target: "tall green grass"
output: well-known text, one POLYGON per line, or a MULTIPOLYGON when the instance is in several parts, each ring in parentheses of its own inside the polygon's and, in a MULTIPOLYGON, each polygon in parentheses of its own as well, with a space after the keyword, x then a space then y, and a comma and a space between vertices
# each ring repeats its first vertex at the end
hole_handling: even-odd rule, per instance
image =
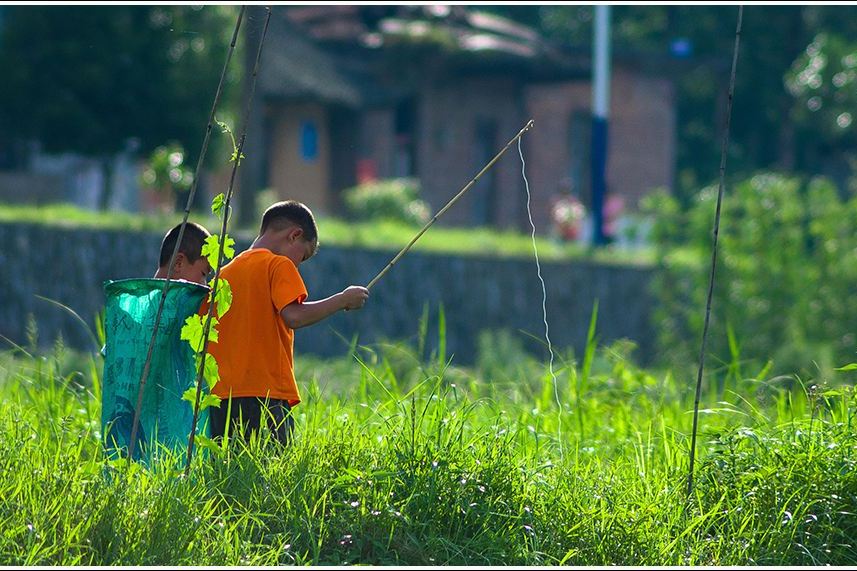
POLYGON ((587 351, 581 361, 566 353, 558 366, 560 413, 545 365, 516 351, 514 339, 501 351, 487 338, 475 369, 458 368, 442 354, 425 355, 404 343, 356 346, 350 359, 320 360, 298 355, 298 376, 304 400, 296 409, 297 440, 286 450, 262 439, 196 457, 189 479, 180 476, 181 457, 150 468, 105 463, 100 446, 99 363, 62 352, 36 357, 20 349, 0 357, 0 562, 15 565, 265 565, 282 564, 555 565, 857 565, 857 441, 852 424, 857 406, 852 388, 833 379, 748 376, 734 364, 712 371, 704 408, 695 495, 684 494, 692 404, 692 375, 639 369, 628 358, 630 346, 621 343, 587 351))

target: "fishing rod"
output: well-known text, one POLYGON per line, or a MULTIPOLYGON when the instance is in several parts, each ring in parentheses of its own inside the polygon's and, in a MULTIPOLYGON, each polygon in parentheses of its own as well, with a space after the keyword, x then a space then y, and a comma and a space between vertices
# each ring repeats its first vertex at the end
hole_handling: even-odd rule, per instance
POLYGON ((478 180, 485 172, 487 172, 515 141, 520 139, 533 125, 534 121, 531 119, 494 157, 490 162, 486 164, 478 174, 466 185, 442 208, 435 214, 432 218, 414 237, 367 285, 365 289, 371 289, 375 283, 381 279, 409 250, 417 241, 439 218, 443 214, 463 196, 478 180))

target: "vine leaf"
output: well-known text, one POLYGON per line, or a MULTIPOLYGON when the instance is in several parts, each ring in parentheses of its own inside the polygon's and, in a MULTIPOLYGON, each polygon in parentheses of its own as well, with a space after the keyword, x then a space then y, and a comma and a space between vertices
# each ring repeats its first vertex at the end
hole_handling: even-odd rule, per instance
POLYGON ((201 255, 207 258, 208 261, 211 268, 216 268, 218 264, 219 252, 219 237, 216 235, 211 235, 206 238, 201 250, 201 255))
POLYGON ((201 316, 197 315, 190 315, 185 321, 185 323, 181 330, 180 339, 188 341, 196 354, 201 349, 204 332, 204 329, 201 316))
MULTIPOLYGON (((207 354, 206 356, 203 373, 203 377, 205 380, 209 389, 213 389, 219 379, 219 368, 215 359, 211 354, 207 354)), ((199 371, 200 360, 200 356, 199 354, 195 356, 196 371, 199 371)))
MULTIPOLYGON (((214 303, 216 311, 211 317, 209 333, 209 342, 218 342, 218 320, 229 311, 233 300, 233 294, 229 282, 219 278, 216 295, 214 291, 214 278, 209 283, 211 290, 208 297, 208 305, 214 303)), ((197 372, 203 356, 202 349, 205 332, 205 316, 197 314, 188 317, 182 328, 180 337, 191 345, 197 372)), ((222 239, 217 235, 211 235, 207 237, 201 249, 201 255, 205 257, 212 268, 219 268, 221 246, 224 259, 232 259, 235 254, 235 241, 225 233, 222 239)), ((200 396, 199 410, 201 411, 213 406, 220 407, 221 399, 210 392, 220 379, 218 364, 214 356, 209 353, 205 355, 202 375, 209 392, 200 396)), ((212 199, 211 210, 214 215, 223 220, 228 213, 224 211, 227 205, 224 193, 220 193, 212 199)), ((216 121, 224 133, 228 134, 232 142, 233 150, 231 161, 239 161, 244 158, 243 153, 239 155, 234 135, 226 122, 216 121)), ((201 388, 195 381, 193 385, 183 393, 182 398, 195 406, 197 393, 201 388)), ((204 435, 196 435, 196 441, 200 447, 217 451, 218 445, 204 435)))
MULTIPOLYGON (((217 292, 214 300, 218 317, 221 318, 225 315, 230 308, 233 300, 233 296, 230 284, 227 280, 220 279, 218 285, 217 292)), ((213 288, 211 293, 209 294, 210 299, 213 294, 213 288)), ((213 279, 212 281, 212 288, 213 286, 213 279)))
MULTIPOLYGON (((194 353, 201 352, 204 335, 204 317, 199 315, 192 315, 185 320, 185 324, 181 329, 180 339, 188 341, 194 349, 194 353)), ((217 317, 212 316, 209 334, 209 342, 218 342, 218 336, 216 328, 218 321, 217 317)))
POLYGON ((225 197, 223 193, 219 193, 212 201, 211 210, 214 215, 219 217, 222 210, 225 205, 225 197))
POLYGON ((196 435, 195 440, 200 447, 215 453, 220 451, 220 448, 215 441, 208 437, 200 434, 196 435))
POLYGON ((200 406, 200 410, 204 410, 210 407, 219 407, 221 403, 221 399, 217 395, 211 394, 205 394, 201 400, 200 406))
POLYGON ((224 250, 224 257, 227 259, 232 259, 235 254, 234 248, 235 242, 236 241, 227 235, 225 235, 224 250))
MULTIPOLYGON (((205 410, 210 407, 220 407, 221 399, 215 395, 211 394, 206 394, 201 397, 199 411, 205 410)), ((182 396, 182 400, 188 401, 193 405, 196 400, 197 387, 194 386, 187 389, 182 396)))
MULTIPOLYGON (((201 255, 206 257, 212 269, 218 267, 220 244, 220 240, 219 236, 214 234, 207 237, 201 249, 201 255)), ((234 255, 234 248, 235 240, 226 235, 223 248, 224 258, 231 259, 234 255)))

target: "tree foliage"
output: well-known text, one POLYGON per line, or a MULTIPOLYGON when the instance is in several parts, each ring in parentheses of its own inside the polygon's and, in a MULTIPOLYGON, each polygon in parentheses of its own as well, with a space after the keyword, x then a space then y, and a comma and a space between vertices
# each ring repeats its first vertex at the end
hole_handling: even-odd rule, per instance
MULTIPOLYGON (((779 173, 761 172, 734 185, 724 200, 712 318, 708 348, 716 363, 739 360, 759 366, 772 359, 774 372, 812 374, 816 367, 829 372, 833 367, 853 361, 856 324, 853 309, 857 296, 853 286, 857 277, 857 241, 853 229, 857 221, 857 195, 843 200, 829 178, 786 176, 779 173)), ((655 288, 657 306, 655 319, 659 326, 659 344, 663 356, 675 362, 693 362, 699 350, 708 287, 712 218, 718 189, 714 185, 702 190, 692 208, 682 212, 673 197, 656 192, 645 198, 646 209, 657 214, 656 237, 660 269, 655 288)))
MULTIPOLYGON (((45 150, 53 152, 72 151, 104 156, 120 151, 128 138, 138 139, 143 154, 168 141, 179 141, 192 158, 197 156, 234 23, 236 7, 226 6, 30 6, 5 7, 0 42, 0 66, 4 71, 4 86, 0 93, 0 125, 9 139, 38 139, 45 150)), ((229 77, 225 103, 234 98, 241 70, 233 69, 229 77)))

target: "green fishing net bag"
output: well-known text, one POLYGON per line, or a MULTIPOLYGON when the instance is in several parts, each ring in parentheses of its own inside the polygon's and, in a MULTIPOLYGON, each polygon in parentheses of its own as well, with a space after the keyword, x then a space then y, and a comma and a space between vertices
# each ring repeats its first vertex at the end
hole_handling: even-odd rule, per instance
MULTIPOLYGON (((108 281, 103 284, 106 298, 104 325, 105 335, 101 425, 105 450, 110 458, 126 456, 131 437, 140 382, 156 317, 166 280, 153 278, 108 281)), ((193 405, 182 398, 183 393, 195 384, 196 370, 193 352, 188 342, 179 337, 186 318, 197 313, 209 290, 206 286, 183 281, 171 281, 168 289, 142 400, 134 452, 134 459, 149 461, 162 449, 177 452, 186 448, 193 417, 193 405)), ((200 411, 196 430, 198 435, 207 426, 208 412, 200 411)))

